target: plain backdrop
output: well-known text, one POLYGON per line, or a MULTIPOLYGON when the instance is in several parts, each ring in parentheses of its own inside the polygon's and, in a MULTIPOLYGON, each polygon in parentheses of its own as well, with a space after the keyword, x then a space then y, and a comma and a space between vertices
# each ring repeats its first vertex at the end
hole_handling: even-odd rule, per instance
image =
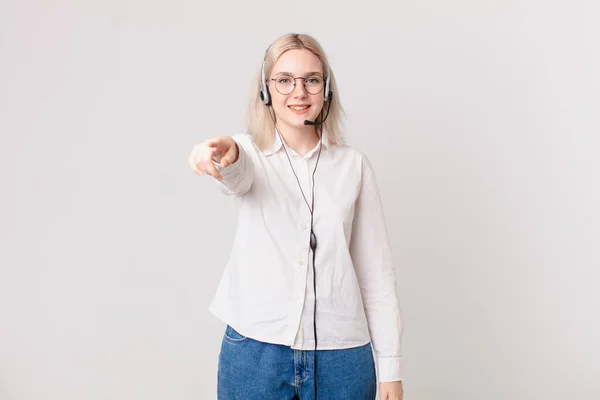
POLYGON ((598 14, 600 7, 592 1, 353 1, 289 2, 273 1, 109 0, 1 0, 0 5, 0 246, 0 400, 202 400, 215 398, 217 358, 225 325, 206 311, 230 252, 236 215, 235 202, 220 193, 211 178, 196 176, 186 164, 192 146, 211 136, 243 133, 250 83, 269 44, 283 33, 312 33, 327 51, 340 86, 337 95, 346 110, 346 138, 371 158, 382 194, 396 264, 397 282, 405 326, 405 400, 600 399, 600 160, 598 14))

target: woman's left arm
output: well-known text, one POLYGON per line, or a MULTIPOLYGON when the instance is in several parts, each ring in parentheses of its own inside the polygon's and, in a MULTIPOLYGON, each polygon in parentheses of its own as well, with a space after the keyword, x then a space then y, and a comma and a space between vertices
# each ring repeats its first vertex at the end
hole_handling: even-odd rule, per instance
POLYGON ((360 288, 370 333, 372 346, 376 355, 378 378, 382 388, 393 395, 392 399, 396 400, 398 392, 401 398, 403 373, 402 346, 403 324, 396 289, 396 277, 383 209, 377 184, 372 166, 368 158, 363 155, 361 170, 361 188, 357 199, 350 244, 350 252, 360 288))

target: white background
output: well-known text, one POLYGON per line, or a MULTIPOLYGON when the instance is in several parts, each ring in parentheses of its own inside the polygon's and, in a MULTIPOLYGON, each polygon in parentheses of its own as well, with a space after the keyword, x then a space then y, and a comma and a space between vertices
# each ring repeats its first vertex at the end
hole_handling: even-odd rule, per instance
POLYGON ((600 399, 600 181, 598 7, 593 1, 475 1, 363 2, 334 1, 308 2, 257 1, 221 2, 167 0, 0 1, 0 246, 0 400, 90 400, 215 399, 217 357, 225 325, 206 311, 230 251, 237 208, 208 178, 193 174, 186 163, 191 147, 208 137, 242 132, 250 82, 268 45, 284 32, 312 33, 326 49, 341 87, 336 95, 345 107, 348 143, 367 153, 376 169, 397 265, 398 286, 405 326, 405 400, 600 399))

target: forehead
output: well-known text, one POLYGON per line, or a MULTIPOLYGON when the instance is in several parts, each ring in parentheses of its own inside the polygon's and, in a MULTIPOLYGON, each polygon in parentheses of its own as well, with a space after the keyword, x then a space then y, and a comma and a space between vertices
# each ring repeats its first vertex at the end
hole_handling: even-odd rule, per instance
POLYGON ((318 72, 323 73, 323 66, 319 58, 309 50, 305 49, 294 49, 292 50, 288 50, 281 54, 274 66, 272 73, 273 75, 284 72, 300 75, 312 72, 318 72))

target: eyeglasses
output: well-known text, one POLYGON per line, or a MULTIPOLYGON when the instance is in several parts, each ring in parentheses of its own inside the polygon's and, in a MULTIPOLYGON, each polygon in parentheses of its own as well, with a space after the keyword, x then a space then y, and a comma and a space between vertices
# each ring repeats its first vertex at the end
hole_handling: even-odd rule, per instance
POLYGON ((275 85, 276 89, 279 93, 283 95, 287 95, 291 93, 295 90, 296 84, 296 79, 304 79, 304 84, 305 90, 310 94, 314 95, 319 93, 323 90, 324 84, 324 78, 319 75, 310 75, 306 77, 294 77, 287 75, 280 75, 275 78, 271 78, 272 81, 275 81, 275 85))

